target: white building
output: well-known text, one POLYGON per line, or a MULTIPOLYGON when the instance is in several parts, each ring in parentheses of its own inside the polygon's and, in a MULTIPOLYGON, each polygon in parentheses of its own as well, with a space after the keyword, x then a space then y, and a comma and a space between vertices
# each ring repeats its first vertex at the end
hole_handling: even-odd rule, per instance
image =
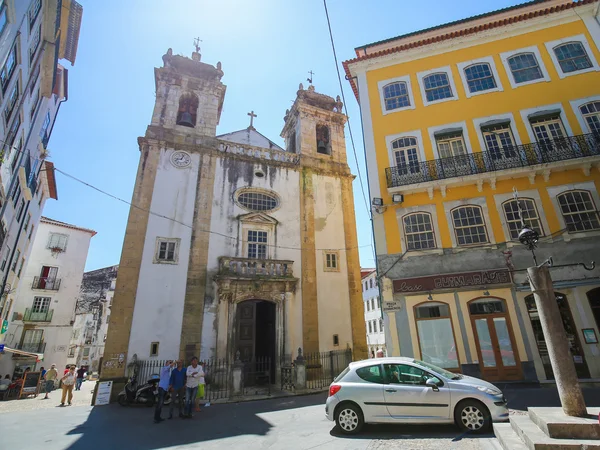
POLYGON ((362 290, 364 306, 364 317, 366 325, 367 347, 368 347, 369 357, 375 357, 378 350, 383 350, 384 356, 387 355, 384 318, 386 315, 382 314, 380 306, 379 290, 377 280, 377 271, 374 269, 361 269, 362 290))
POLYGON ((73 0, 0 0, 0 163, 0 289, 0 344, 4 344, 23 270, 30 253, 30 245, 42 213, 45 202, 48 198, 58 199, 54 175, 54 166, 45 159, 49 155, 48 144, 60 106, 67 98, 67 70, 58 61, 64 59, 73 64, 76 56, 82 12, 81 6, 73 0))
POLYGON ((77 302, 76 313, 71 340, 68 351, 68 358, 67 363, 79 366, 88 366, 93 373, 99 371, 100 363, 104 353, 104 348, 108 330, 108 322, 110 318, 112 301, 114 295, 118 266, 116 265, 84 273, 79 298, 77 302))
POLYGON ((299 347, 306 353, 352 349, 356 357, 366 357, 356 230, 352 188, 353 177, 347 164, 344 134, 345 120, 341 101, 300 86, 294 103, 284 116, 282 136, 286 143, 284 149, 255 130, 252 112, 248 128, 219 136, 216 132, 225 97, 221 66, 201 62, 197 51, 190 58, 174 55, 170 49, 163 57, 164 67, 155 68, 156 92, 155 110, 145 136, 139 139, 140 161, 132 203, 140 208, 131 208, 121 259, 106 351, 113 359, 104 359, 101 378, 117 380, 123 376, 125 362, 137 358, 226 358, 233 361, 239 351, 240 359, 271 358, 273 370, 284 356, 296 356, 299 347))
MULTIPOLYGON (((95 235, 95 231, 42 217, 32 245, 31 254, 23 273, 23 282, 15 299, 11 321, 6 338, 6 346, 34 355, 43 354, 43 362, 37 364, 37 368, 54 363, 60 368, 67 364, 67 356, 75 315, 75 308, 80 291, 83 274, 91 238, 95 235)), ((34 368, 37 358, 15 353, 11 356, 6 352, 0 359, 0 373, 19 373, 26 367, 34 368)))

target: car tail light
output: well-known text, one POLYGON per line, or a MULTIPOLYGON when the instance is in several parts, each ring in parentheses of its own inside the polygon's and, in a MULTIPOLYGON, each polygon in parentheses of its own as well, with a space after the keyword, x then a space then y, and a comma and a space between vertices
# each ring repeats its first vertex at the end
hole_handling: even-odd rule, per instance
POLYGON ((329 391, 329 396, 333 396, 334 395, 341 390, 341 386, 339 385, 333 384, 335 385, 331 385, 329 391))

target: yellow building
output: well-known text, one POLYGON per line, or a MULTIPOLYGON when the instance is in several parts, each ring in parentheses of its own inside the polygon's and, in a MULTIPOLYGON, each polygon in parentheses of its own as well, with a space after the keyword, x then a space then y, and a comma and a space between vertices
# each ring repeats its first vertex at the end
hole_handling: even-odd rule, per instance
POLYGON ((384 307, 389 317, 387 344, 389 354, 416 357, 455 371, 494 380, 547 380, 553 377, 535 306, 524 269, 532 264, 532 254, 517 241, 522 219, 541 234, 536 256, 540 262, 552 255, 555 266, 551 272, 578 374, 583 379, 600 378, 600 348, 597 343, 600 323, 600 268, 589 271, 577 263, 589 263, 600 256, 600 22, 598 0, 540 0, 358 47, 355 59, 343 63, 362 112, 379 269, 383 290, 384 307))

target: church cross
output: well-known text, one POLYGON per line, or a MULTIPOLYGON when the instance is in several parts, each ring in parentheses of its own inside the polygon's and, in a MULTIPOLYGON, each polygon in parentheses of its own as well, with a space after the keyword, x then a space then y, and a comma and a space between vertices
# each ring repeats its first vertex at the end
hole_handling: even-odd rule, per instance
POLYGON ((250 126, 247 128, 252 129, 253 129, 253 119, 258 116, 253 112, 255 111, 252 111, 246 115, 250 116, 250 126))
POLYGON ((312 70, 308 72, 310 74, 310 78, 307 78, 307 80, 311 85, 313 82, 313 77, 314 73, 312 70))
POLYGON ((199 53, 200 49, 199 43, 203 41, 198 38, 200 37, 198 37, 194 39, 194 45, 197 53, 199 53))

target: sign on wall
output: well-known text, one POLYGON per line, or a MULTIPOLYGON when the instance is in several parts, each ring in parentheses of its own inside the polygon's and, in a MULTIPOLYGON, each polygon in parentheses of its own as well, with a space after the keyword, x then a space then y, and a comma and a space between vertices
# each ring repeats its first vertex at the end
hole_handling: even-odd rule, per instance
POLYGON ((393 281, 394 293, 415 293, 430 292, 435 290, 456 289, 468 287, 488 287, 493 285, 508 284, 512 282, 510 272, 506 269, 492 270, 459 273, 443 274, 431 276, 411 278, 399 279, 393 281))
POLYGON ((394 301, 390 302, 384 302, 383 304, 383 308, 384 312, 392 312, 397 311, 401 309, 401 302, 399 301, 394 301))

